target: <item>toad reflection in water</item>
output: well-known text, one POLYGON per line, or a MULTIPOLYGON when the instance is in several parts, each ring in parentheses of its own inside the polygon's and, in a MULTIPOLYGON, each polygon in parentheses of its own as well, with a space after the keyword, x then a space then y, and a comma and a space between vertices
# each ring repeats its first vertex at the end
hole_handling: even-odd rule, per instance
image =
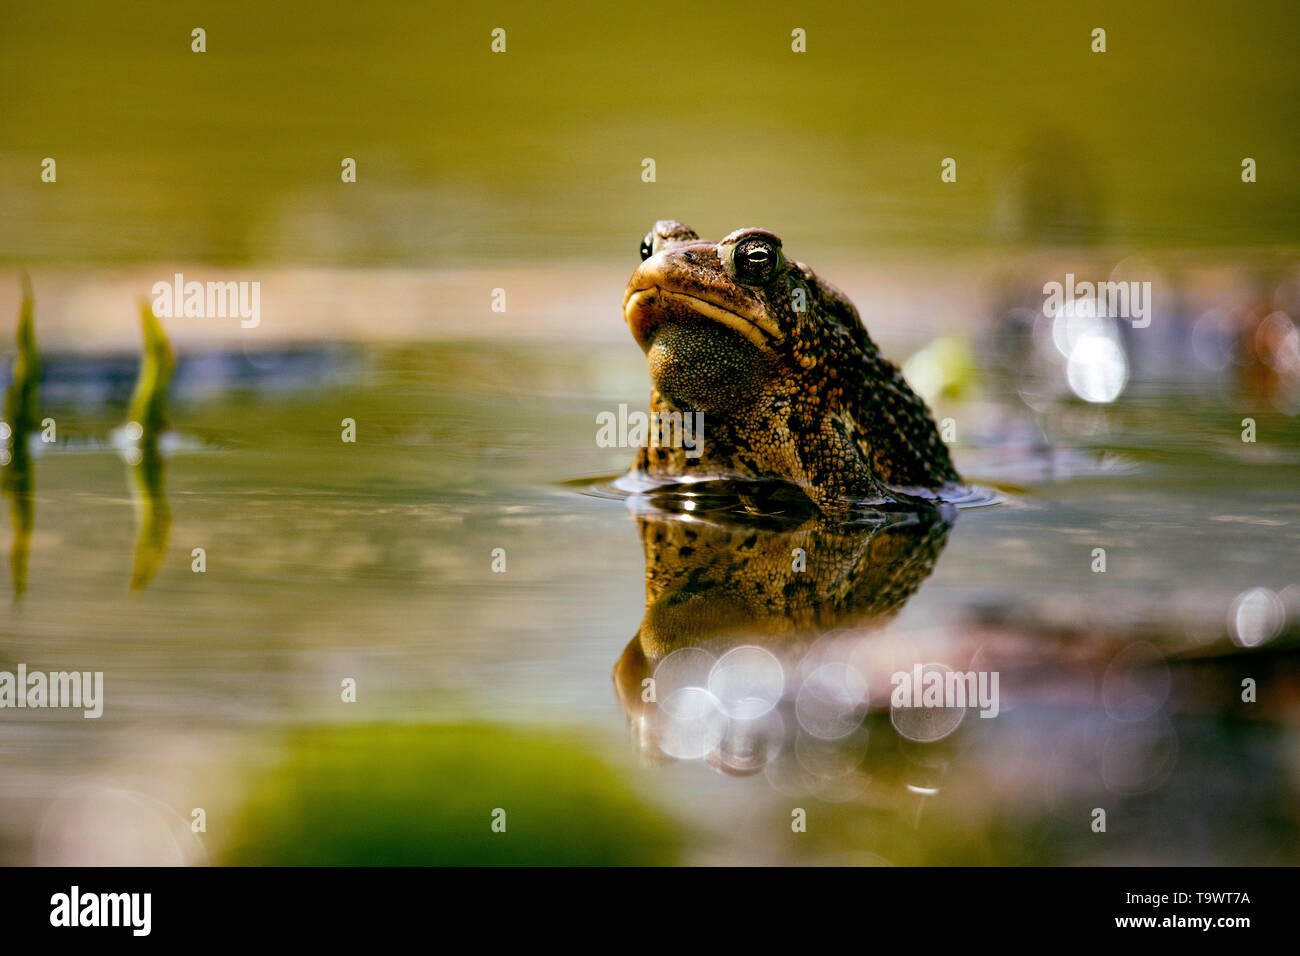
MULTIPOLYGON (((927 578, 946 542, 956 511, 950 506, 868 513, 851 524, 835 523, 796 508, 782 517, 754 517, 735 508, 735 501, 701 486, 692 494, 667 493, 633 498, 646 561, 646 604, 642 624, 613 669, 615 689, 630 722, 636 747, 648 761, 704 759, 724 774, 797 776, 804 787, 816 790, 851 776, 865 756, 868 711, 890 705, 878 667, 863 675, 862 638, 892 618, 927 578)), ((769 515, 782 509, 769 499, 762 506, 769 515)))

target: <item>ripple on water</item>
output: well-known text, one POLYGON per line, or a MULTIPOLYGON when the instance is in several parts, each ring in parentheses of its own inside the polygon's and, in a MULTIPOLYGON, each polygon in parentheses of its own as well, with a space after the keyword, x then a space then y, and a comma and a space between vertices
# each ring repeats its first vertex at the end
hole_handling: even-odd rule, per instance
MULTIPOLYGON (((789 483, 776 480, 744 480, 726 477, 657 478, 632 472, 620 475, 570 481, 565 484, 588 496, 626 501, 633 510, 694 515, 700 517, 744 516, 756 519, 806 519, 817 514, 816 509, 803 493, 789 483)), ((912 513, 933 506, 963 509, 993 505, 1006 500, 1002 492, 986 486, 951 483, 937 492, 929 489, 895 489, 917 500, 886 503, 863 501, 848 522, 871 521, 902 512, 912 513)))

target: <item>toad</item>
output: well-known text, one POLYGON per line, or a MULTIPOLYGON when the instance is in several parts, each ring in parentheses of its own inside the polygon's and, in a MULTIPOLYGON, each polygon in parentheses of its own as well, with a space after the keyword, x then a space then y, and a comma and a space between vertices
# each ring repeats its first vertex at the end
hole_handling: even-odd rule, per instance
POLYGON ((938 498, 960 481, 926 403, 909 387, 898 368, 880 354, 849 298, 806 266, 785 256, 780 238, 760 228, 739 229, 717 242, 703 240, 683 222, 659 220, 641 243, 641 262, 627 285, 623 317, 647 357, 653 388, 650 404, 653 428, 688 414, 702 414, 705 427, 703 453, 674 447, 666 434, 640 450, 632 471, 638 476, 667 482, 697 478, 784 482, 797 487, 824 515, 844 514, 856 505, 877 505, 938 498))

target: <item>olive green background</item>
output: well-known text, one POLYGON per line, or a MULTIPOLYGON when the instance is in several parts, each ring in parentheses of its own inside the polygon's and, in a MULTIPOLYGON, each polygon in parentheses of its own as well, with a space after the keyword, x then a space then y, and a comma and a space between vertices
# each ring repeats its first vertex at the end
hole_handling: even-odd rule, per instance
POLYGON ((201 260, 433 266, 526 259, 625 260, 651 220, 680 217, 711 236, 748 224, 773 228, 814 262, 827 253, 945 253, 1046 243, 1110 243, 1148 248, 1289 245, 1300 239, 1300 73, 1293 3, 991 4, 686 3, 642 5, 505 3, 446 6, 423 3, 73 3, 7 4, 0 36, 0 261, 18 264, 201 260), (343 156, 358 160, 359 182, 344 186, 338 173, 343 156), (1258 160, 1258 183, 1242 184, 1239 164, 1246 155, 1258 160), (958 160, 958 183, 939 182, 942 158, 958 160), (40 161, 57 159, 58 184, 40 183, 40 161), (489 52, 493 27, 507 29, 507 53, 489 52), (207 29, 207 53, 190 52, 190 30, 207 29), (1108 52, 1092 53, 1090 31, 1107 29, 1108 52), (790 52, 794 27, 807 30, 807 54, 790 52), (644 157, 657 160, 657 183, 640 181, 644 157))

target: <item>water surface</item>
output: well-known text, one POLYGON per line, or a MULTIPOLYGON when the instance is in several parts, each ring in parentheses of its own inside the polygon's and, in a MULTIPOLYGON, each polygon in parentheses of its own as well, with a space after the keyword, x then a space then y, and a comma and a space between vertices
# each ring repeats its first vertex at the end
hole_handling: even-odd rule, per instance
POLYGON ((49 410, 62 424, 65 444, 36 457, 26 592, 1 616, 5 665, 105 671, 106 714, 95 722, 56 712, 8 712, 0 725, 7 784, 0 791, 0 851, 5 862, 450 860, 561 857, 598 861, 978 863, 1296 863, 1295 613, 1300 514, 1294 483, 1300 438, 1294 418, 1260 413, 1264 443, 1241 443, 1239 406, 1198 382, 1138 382, 1112 407, 1059 399, 1037 417, 1016 394, 986 388, 979 401, 938 401, 972 439, 954 449, 966 477, 1004 489, 999 505, 824 528, 797 518, 745 518, 724 507, 582 494, 583 483, 624 469, 632 452, 595 447, 596 412, 637 400, 643 385, 634 348, 427 342, 402 349, 340 345, 236 359, 181 360, 171 419, 184 440, 166 456, 160 485, 171 519, 150 580, 137 580, 142 516, 150 513, 152 491, 102 438, 118 424, 125 388, 78 357, 48 356, 49 410), (890 715, 888 675, 926 662, 1001 672, 1001 714, 890 715), (780 682, 761 719, 723 721, 679 695, 674 717, 640 700, 641 681, 676 649, 661 690, 730 686, 737 700, 770 696, 773 660, 780 682), (484 843, 494 808, 514 813, 509 853, 484 843), (790 582, 791 547, 804 547, 819 583, 790 582), (90 403, 59 381, 111 381, 90 403), (710 686, 709 669, 735 647, 763 648, 769 657, 733 655, 710 686), (188 826, 193 808, 205 808, 208 831, 195 837, 188 826), (1244 677, 1258 681, 1258 703, 1239 700, 1244 677), (808 833, 791 833, 794 808, 808 812, 808 833), (1089 828, 1096 807, 1108 811, 1107 833, 1089 828), (342 419, 356 421, 356 443, 341 442, 342 419), (356 680, 356 702, 340 700, 344 679, 356 680), (193 572, 193 548, 206 549, 206 571, 193 572), (1093 572, 1096 547, 1106 549, 1106 572, 1093 572), (1238 597, 1259 587, 1274 603, 1238 597))

